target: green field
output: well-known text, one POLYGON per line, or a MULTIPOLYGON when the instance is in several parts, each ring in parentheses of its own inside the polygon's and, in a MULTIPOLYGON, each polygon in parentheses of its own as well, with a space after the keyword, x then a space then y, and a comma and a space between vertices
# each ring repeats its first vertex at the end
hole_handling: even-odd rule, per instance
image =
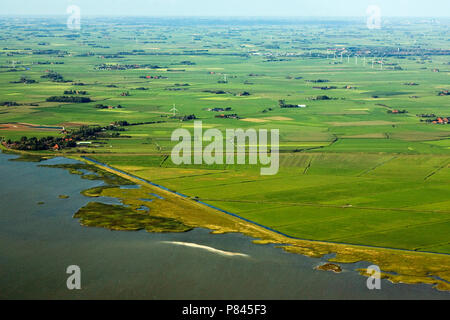
POLYGON ((19 105, 0 106, 0 138, 15 141, 23 137, 65 136, 59 130, 29 127, 21 124, 60 126, 73 131, 81 125, 106 126, 116 121, 125 121, 137 125, 126 126, 117 138, 97 138, 88 146, 41 152, 69 156, 85 154, 105 163, 201 200, 292 236, 304 239, 443 253, 450 253, 450 125, 433 123, 425 120, 450 116, 450 98, 439 93, 450 89, 450 49, 448 37, 449 21, 444 19, 431 28, 428 21, 409 22, 401 20, 394 26, 373 32, 358 21, 343 23, 336 28, 326 21, 311 25, 304 21, 288 21, 272 24, 261 21, 230 24, 213 20, 202 23, 187 21, 182 26, 173 26, 170 21, 149 19, 86 21, 80 31, 67 30, 61 21, 49 19, 50 24, 41 30, 38 19, 12 23, 7 17, 0 20, 0 102, 14 102, 19 105), (207 128, 280 129, 280 170, 276 176, 261 176, 256 165, 174 165, 168 157, 175 143, 169 139, 176 128, 193 129, 193 120, 183 121, 182 116, 193 115, 207 128), (84 90, 92 103, 62 103, 45 101, 50 96, 63 96, 65 90, 84 90), (66 82, 56 82, 44 77, 50 70, 62 75, 66 82), (307 108, 279 108, 279 99, 289 104, 306 104, 307 108), (221 113, 238 115, 239 119, 216 118, 221 113), (232 108, 227 112, 208 112, 207 108, 232 108), (115 109, 98 109, 97 104, 123 107, 115 109), (311 99, 325 94, 330 100, 311 99), (179 112, 174 117, 171 110, 174 104, 179 112), (21 79, 36 80, 25 84, 21 79))

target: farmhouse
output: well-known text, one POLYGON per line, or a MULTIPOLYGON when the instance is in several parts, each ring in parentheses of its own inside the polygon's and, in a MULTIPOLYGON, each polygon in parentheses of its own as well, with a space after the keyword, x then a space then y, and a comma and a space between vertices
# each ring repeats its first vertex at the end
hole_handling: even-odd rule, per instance
POLYGON ((436 120, 432 121, 432 123, 437 124, 449 124, 450 120, 449 118, 450 118, 450 117, 447 118, 442 117, 438 117, 436 120))
POLYGON ((388 110, 387 113, 394 114, 401 114, 408 113, 408 111, 406 110, 401 110, 395 109, 393 110, 388 110))
POLYGON ((306 105, 302 104, 287 104, 286 105, 285 100, 279 100, 279 104, 280 108, 306 108, 306 105))

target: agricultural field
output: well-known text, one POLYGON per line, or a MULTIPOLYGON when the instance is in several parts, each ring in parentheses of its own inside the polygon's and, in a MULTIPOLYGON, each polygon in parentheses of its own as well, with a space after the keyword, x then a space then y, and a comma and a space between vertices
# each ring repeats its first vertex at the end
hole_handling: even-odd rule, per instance
POLYGON ((446 254, 450 254, 450 101, 450 59, 449 20, 394 20, 381 30, 369 30, 357 19, 344 22, 296 20, 269 21, 223 20, 203 20, 199 21, 143 18, 87 19, 80 30, 67 30, 59 19, 30 19, 13 25, 8 17, 0 21, 0 134, 4 148, 13 149, 21 140, 51 136, 61 139, 85 126, 102 128, 101 134, 70 147, 27 149, 37 154, 78 158, 84 155, 135 176, 145 179, 298 239, 446 254), (176 141, 171 141, 172 132, 181 127, 193 132, 194 121, 202 121, 203 128, 228 129, 278 129, 280 133, 280 169, 277 175, 260 176, 259 166, 220 164, 175 165, 170 156, 176 141), (304 107, 281 107, 285 104, 304 107))

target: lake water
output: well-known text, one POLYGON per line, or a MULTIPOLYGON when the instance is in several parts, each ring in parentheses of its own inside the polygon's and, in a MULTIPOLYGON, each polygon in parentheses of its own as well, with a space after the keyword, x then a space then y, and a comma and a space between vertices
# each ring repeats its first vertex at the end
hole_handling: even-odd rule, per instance
MULTIPOLYGON (((163 234, 139 232, 110 231, 105 229, 83 227, 72 217, 75 212, 91 200, 80 194, 82 190, 99 185, 103 182, 82 179, 63 169, 37 167, 41 164, 69 163, 73 160, 58 158, 39 163, 8 161, 16 156, 0 154, 0 299, 7 299, 450 299, 450 294, 432 289, 430 285, 415 285, 393 284, 382 279, 382 290, 367 290, 366 279, 353 270, 356 266, 367 267, 368 263, 342 265, 344 270, 341 275, 312 269, 325 261, 285 252, 271 245, 257 245, 252 243, 250 238, 240 234, 211 235, 206 229, 196 229, 188 233, 163 234), (78 265, 81 269, 81 290, 68 290, 66 286, 66 268, 70 265, 78 265), (58 195, 70 195, 69 199, 59 199, 58 195)), ((116 199, 100 198, 107 203, 119 203, 116 199)))

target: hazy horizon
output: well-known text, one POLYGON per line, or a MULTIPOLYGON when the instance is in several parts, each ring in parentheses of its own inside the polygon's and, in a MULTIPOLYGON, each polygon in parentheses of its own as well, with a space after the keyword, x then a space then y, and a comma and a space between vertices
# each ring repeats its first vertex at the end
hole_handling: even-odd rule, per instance
POLYGON ((226 1, 202 0, 98 0, 94 2, 87 0, 42 0, 38 1, 24 0, 3 0, 0 9, 0 16, 62 16, 66 15, 67 6, 74 5, 80 6, 81 14, 87 17, 104 16, 119 16, 164 17, 216 17, 265 18, 295 18, 316 17, 321 18, 334 17, 363 17, 367 15, 366 11, 369 5, 379 5, 382 17, 414 17, 421 18, 426 17, 445 18, 450 17, 450 0, 430 0, 426 2, 422 0, 399 0, 395 1, 383 0, 374 1, 370 0, 324 0, 320 1, 290 0, 280 0, 275 3, 270 0, 230 0, 226 1))

